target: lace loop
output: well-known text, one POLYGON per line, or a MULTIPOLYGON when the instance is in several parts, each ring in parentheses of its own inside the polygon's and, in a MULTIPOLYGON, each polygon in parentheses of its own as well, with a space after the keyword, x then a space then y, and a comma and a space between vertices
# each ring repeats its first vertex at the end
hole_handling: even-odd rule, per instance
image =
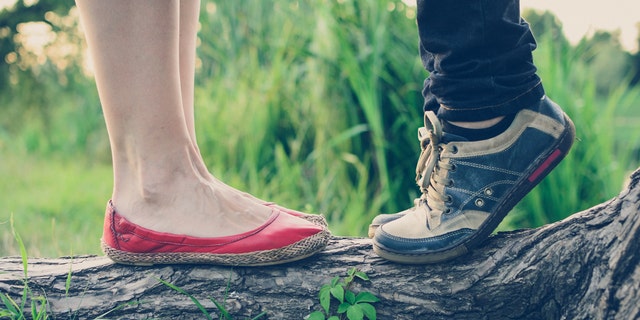
POLYGON ((440 142, 443 134, 441 123, 434 112, 428 111, 424 115, 424 127, 419 128, 418 133, 418 137, 421 147, 421 153, 416 168, 416 182, 420 188, 422 194, 420 198, 414 200, 415 207, 425 206, 424 210, 426 214, 428 227, 433 228, 437 227, 440 223, 441 214, 452 210, 445 205, 452 202, 451 196, 444 194, 444 188, 451 185, 452 180, 448 178, 447 172, 455 168, 454 165, 440 161, 440 155, 444 148, 444 144, 440 142))
POLYGON ((425 126, 418 129, 418 137, 421 147, 421 153, 416 168, 416 182, 420 187, 422 192, 424 193, 429 184, 430 176, 439 157, 440 150, 438 145, 442 136, 442 127, 434 112, 428 110, 424 115, 424 120, 425 126))

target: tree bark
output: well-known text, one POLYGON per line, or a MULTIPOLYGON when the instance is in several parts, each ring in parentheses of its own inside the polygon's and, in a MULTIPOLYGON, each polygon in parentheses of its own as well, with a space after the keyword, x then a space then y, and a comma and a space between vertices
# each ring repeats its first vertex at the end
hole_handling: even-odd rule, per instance
MULTIPOLYGON (((640 319, 640 221, 638 213, 640 204, 640 171, 636 171, 630 178, 629 186, 612 200, 571 216, 561 221, 540 228, 496 234, 475 252, 451 262, 434 265, 414 266, 394 264, 373 255, 369 239, 349 238, 335 238, 323 253, 302 261, 281 266, 252 268, 205 266, 170 266, 138 267, 115 265, 106 257, 85 256, 54 259, 28 259, 28 284, 33 294, 46 296, 48 312, 55 318, 95 318, 111 310, 106 317, 132 319, 144 318, 177 319, 203 318, 201 312, 188 297, 160 283, 160 278, 182 288, 197 298, 216 319, 218 314, 210 298, 223 302, 227 286, 226 308, 237 319, 249 318, 265 311, 267 315, 260 319, 302 319, 312 311, 321 309, 317 297, 320 287, 336 276, 344 276, 349 268, 355 267, 369 275, 371 281, 355 283, 354 291, 370 291, 382 300, 374 304, 381 319, 640 319)), ((19 302, 22 296, 24 273, 21 258, 0 258, 0 291, 19 302)))

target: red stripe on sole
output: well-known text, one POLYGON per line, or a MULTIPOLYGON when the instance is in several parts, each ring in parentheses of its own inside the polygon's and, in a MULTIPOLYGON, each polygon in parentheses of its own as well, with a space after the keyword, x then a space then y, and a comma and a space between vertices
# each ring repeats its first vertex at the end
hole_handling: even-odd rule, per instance
POLYGON ((557 158, 561 156, 562 152, 558 149, 556 149, 542 164, 541 166, 536 169, 533 173, 533 174, 528 177, 529 182, 533 182, 537 180, 542 173, 546 171, 545 170, 549 168, 549 167, 557 158))

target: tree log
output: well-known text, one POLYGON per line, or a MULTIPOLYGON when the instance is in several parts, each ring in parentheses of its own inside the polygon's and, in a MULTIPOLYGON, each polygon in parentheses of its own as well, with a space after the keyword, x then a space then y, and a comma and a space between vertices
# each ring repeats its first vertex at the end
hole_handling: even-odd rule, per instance
MULTIPOLYGON (((267 315, 260 319, 302 319, 312 311, 321 309, 317 296, 320 287, 336 276, 344 276, 349 268, 355 267, 369 275, 371 281, 356 283, 354 291, 370 291, 382 300, 374 304, 381 319, 640 319, 640 221, 638 213, 640 204, 640 170, 631 175, 628 187, 612 200, 571 216, 561 221, 535 229, 499 233, 489 238, 484 245, 470 254, 447 263, 419 266, 400 265, 383 260, 372 253, 370 240, 357 238, 334 238, 323 253, 302 261, 280 266, 252 268, 206 266, 202 265, 138 267, 116 265, 105 257, 81 256, 52 259, 28 259, 28 285, 34 295, 46 296, 48 313, 55 318, 95 318, 109 311, 108 318, 137 319, 141 318, 180 319, 203 318, 203 314, 188 297, 160 283, 160 278, 182 288, 197 298, 215 318, 218 314, 210 298, 225 302, 227 310, 237 319, 249 318, 265 311, 267 315)), ((20 302, 24 284, 24 272, 21 257, 0 258, 0 292, 20 302)))

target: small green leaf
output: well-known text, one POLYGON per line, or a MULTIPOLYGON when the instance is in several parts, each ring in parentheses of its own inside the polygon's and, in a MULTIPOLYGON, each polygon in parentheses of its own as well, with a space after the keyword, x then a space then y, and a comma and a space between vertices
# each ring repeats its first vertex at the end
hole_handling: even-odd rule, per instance
POLYGON ((359 303, 358 305, 360 306, 365 316, 370 320, 376 320, 376 310, 374 306, 368 303, 359 303))
POLYGON ((354 267, 352 268, 347 272, 349 276, 353 276, 357 271, 357 269, 358 268, 354 267))
POLYGON ((355 301, 356 303, 361 302, 368 302, 372 303, 380 301, 376 296, 369 292, 364 291, 359 293, 358 294, 355 299, 355 301))
POLYGON ((353 305, 354 303, 355 305, 355 294, 351 291, 346 291, 345 296, 346 301, 353 305))
POLYGON ((318 311, 314 311, 316 312, 311 313, 307 319, 308 320, 325 320, 325 316, 322 312, 318 311))
POLYGON ((344 302, 340 304, 337 310, 337 313, 340 314, 344 313, 348 310, 347 309, 352 305, 347 302, 344 302))
POLYGON ((345 291, 343 287, 340 285, 338 285, 330 289, 330 291, 332 296, 333 296, 341 302, 341 303, 344 302, 345 291))
POLYGON ((369 281, 369 277, 363 272, 359 271, 354 274, 355 276, 356 277, 366 281, 369 281))
POLYGON ((331 317, 326 320, 339 320, 341 319, 337 316, 331 316, 331 317))
POLYGON ((339 277, 334 277, 331 282, 331 287, 335 287, 338 283, 340 279, 339 277))
POLYGON ((330 314, 329 313, 331 294, 330 292, 331 288, 329 285, 324 285, 321 289, 319 293, 319 297, 320 303, 326 314, 330 314))
POLYGON ((347 318, 350 320, 363 320, 364 316, 363 310, 361 308, 358 304, 350 306, 347 310, 347 318))

